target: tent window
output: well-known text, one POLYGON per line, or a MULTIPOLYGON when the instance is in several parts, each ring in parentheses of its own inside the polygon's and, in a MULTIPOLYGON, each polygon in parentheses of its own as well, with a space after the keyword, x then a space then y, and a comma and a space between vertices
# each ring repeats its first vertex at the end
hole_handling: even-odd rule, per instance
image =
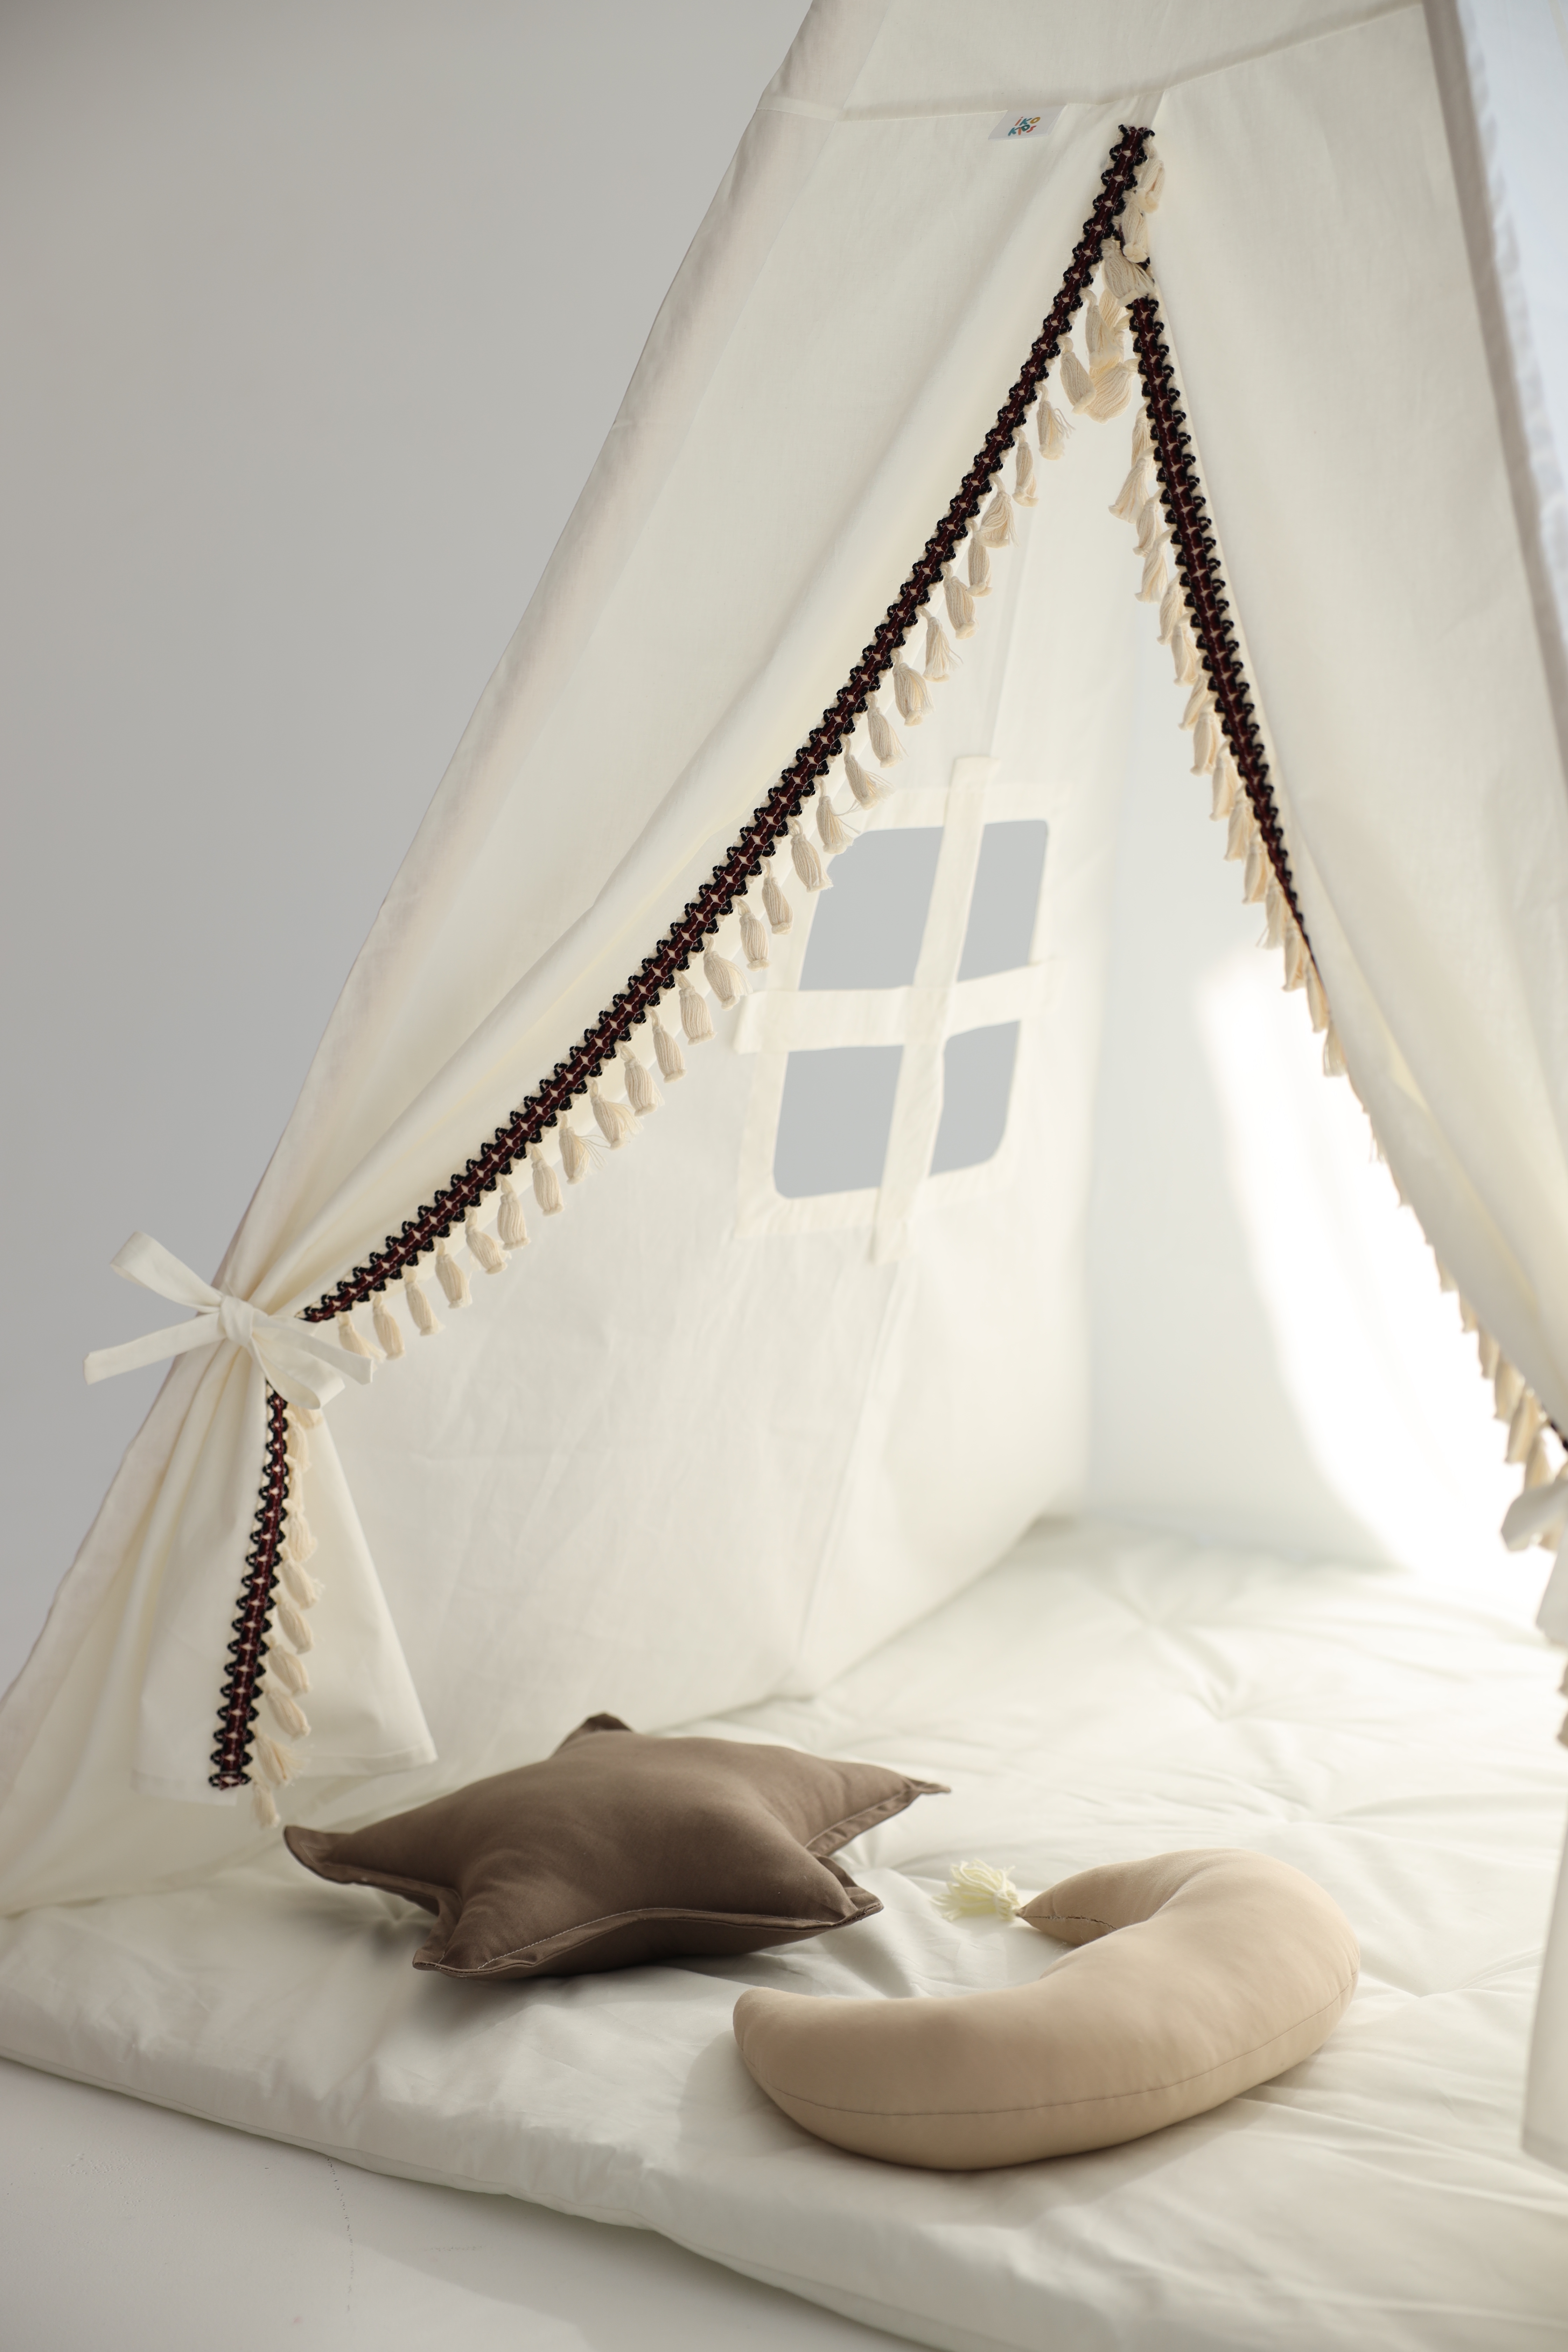
POLYGON ((792 1198, 873 1189, 880 1185, 903 1047, 897 1045, 831 1047, 789 1055, 774 1152, 773 1182, 781 1197, 792 1198))
POLYGON ((940 826, 875 831, 855 845, 854 856, 834 862, 831 887, 816 908, 799 985, 803 991, 892 988, 910 985, 914 981, 942 838, 940 826))
POLYGON ((944 1050, 942 1110, 932 1151, 930 1172, 933 1175, 984 1164, 999 1151, 1005 1135, 1019 1035, 1018 1021, 957 1034, 947 1040, 944 1050))
MULTIPOLYGON (((1048 826, 1042 819, 1024 819, 988 824, 984 832, 976 867, 967 928, 957 976, 963 982, 1024 966, 1029 961, 1047 849, 1048 826)), ((973 1164, 966 1160, 943 1163, 938 1159, 932 1166, 973 1164)))

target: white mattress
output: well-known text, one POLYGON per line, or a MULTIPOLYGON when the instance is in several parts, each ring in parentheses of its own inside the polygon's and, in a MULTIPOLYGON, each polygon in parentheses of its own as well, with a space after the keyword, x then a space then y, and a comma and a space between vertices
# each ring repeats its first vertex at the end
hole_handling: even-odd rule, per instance
POLYGON ((191 1891, 41 1912, 0 1926, 0 2051, 42 2066, 397 2174, 509 2193, 601 2220, 637 2223, 835 2309, 935 2347, 1212 2351, 1218 2347, 1494 2352, 1568 2343, 1568 2181, 1519 2152, 1518 2109, 1533 1982, 1568 1796, 1553 1654, 1508 1610, 1425 1588, 1403 1571, 1303 1567, 1103 1529, 1040 1531, 979 1585, 810 1702, 774 1702, 712 1728, 884 1759, 954 1786, 859 1841, 847 1858, 887 1906, 879 1918, 777 1954, 525 1986, 460 1986, 409 1969, 424 1918, 388 1898, 313 1881, 282 1857, 191 1891), (935 1996, 1037 1974, 1053 1949, 1016 1924, 943 1921, 929 1899, 954 1858, 1005 1863, 1026 1891, 1095 1861, 1207 1843, 1250 1845, 1297 1864, 1331 1890, 1361 1934, 1365 1973, 1346 2021, 1312 2062, 1224 2110, 1121 2149, 987 2175, 924 2175, 845 2156, 810 2139, 769 2106, 738 2063, 728 2021, 740 1985, 935 1996))

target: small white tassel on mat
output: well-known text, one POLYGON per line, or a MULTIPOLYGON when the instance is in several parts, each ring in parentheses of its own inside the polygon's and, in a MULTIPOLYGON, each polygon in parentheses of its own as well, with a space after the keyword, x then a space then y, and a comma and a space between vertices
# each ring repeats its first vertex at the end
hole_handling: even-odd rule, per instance
POLYGON ((555 1169, 545 1157, 539 1143, 527 1146, 527 1157, 531 1169, 534 1199, 542 1215, 549 1215, 562 1213, 563 1200, 555 1169))
POLYGON ((955 1920, 967 1916, 992 1915, 1011 1918, 1022 1908, 1022 1899, 1009 1874, 984 1862, 973 1860, 952 1866, 946 1887, 933 1899, 944 1916, 955 1920))
POLYGON ((413 1321, 420 1336, 433 1336, 442 1328, 427 1296, 422 1288, 416 1265, 410 1265, 403 1275, 405 1299, 413 1321))
POLYGON ((508 1251, 528 1246, 529 1235, 521 1201, 509 1174, 500 1179, 500 1202, 497 1223, 497 1234, 501 1245, 508 1251))
POLYGON ((377 1339, 387 1360, 394 1360, 404 1358, 405 1348, 401 1328, 392 1312, 389 1300, 379 1292, 374 1297, 373 1307, 373 1323, 377 1339))
POLYGON ((442 1238, 436 1245, 436 1270, 440 1286, 449 1306, 458 1308, 471 1303, 471 1293, 466 1271, 450 1254, 446 1240, 442 1238))
MULTIPOLYGON (((668 1083, 674 1083, 685 1075, 684 1055, 679 1040, 664 1024, 657 1009, 651 1015, 656 1056, 661 1074, 668 1083)), ((776 889, 770 877, 764 886, 764 902, 770 887, 776 889)), ((782 925, 775 922, 774 929, 787 929, 787 922, 782 925)), ((771 903, 768 910, 772 918, 771 903)))
POLYGON ((480 1211, 472 1207, 465 1214, 464 1239, 477 1264, 488 1274, 498 1274, 505 1268, 507 1262, 505 1252, 499 1240, 482 1228, 479 1222, 480 1211))

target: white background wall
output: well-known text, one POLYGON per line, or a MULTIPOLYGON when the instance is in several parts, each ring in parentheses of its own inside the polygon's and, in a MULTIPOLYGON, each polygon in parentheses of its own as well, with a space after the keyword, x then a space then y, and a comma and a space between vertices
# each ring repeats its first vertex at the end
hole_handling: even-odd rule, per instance
MULTIPOLYGON (((0 262, 8 289, 4 401, 3 759, 8 814, 4 1146, 8 1226, 0 1681, 18 1664, 159 1374, 85 1389, 80 1356, 157 1320, 157 1308, 108 1275, 112 1252, 140 1224, 204 1272, 216 1265, 282 1124, 342 976, 609 424, 658 304, 800 13, 800 0, 579 0, 570 12, 528 0, 12 0, 0 28, 0 262)), ((1352 1108, 1313 1078, 1299 1003, 1260 1013, 1238 971, 1257 926, 1163 734, 1131 786, 1115 957, 1095 1223, 1097 1505, 1121 1513, 1320 1550, 1409 1549, 1443 1532, 1450 1552, 1496 1570, 1497 1435, 1412 1235, 1369 1179, 1352 1108), (1295 1120, 1286 1171, 1318 1171, 1289 1215, 1318 1234, 1315 1259, 1280 1234, 1281 1172, 1267 1150, 1295 1120)))

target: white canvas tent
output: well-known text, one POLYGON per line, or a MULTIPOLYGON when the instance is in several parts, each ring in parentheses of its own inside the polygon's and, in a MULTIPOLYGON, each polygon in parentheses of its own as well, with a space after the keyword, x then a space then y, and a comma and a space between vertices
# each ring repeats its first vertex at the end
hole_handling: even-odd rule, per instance
MULTIPOLYGON (((1124 11, 1113 33, 1031 11, 943 27, 900 9, 818 9, 767 99, 669 301, 595 478, 378 925, 217 1285, 274 1316, 315 1306, 467 1165, 626 984, 810 734, 961 479, 1058 290, 1123 123, 1152 122, 1166 176, 1152 263, 1279 800, 1305 927, 1355 1086, 1439 1256, 1552 1422, 1563 1425, 1562 1058, 1556 1034, 1563 843, 1549 508, 1507 320, 1473 258, 1494 250, 1456 27, 1415 12, 1219 11, 1173 34, 1124 11), (1000 110, 1050 114, 1026 140, 991 140, 1000 110)), ((289 1816, 347 1822, 540 1752, 595 1706, 656 1726, 811 1696, 980 1575, 1038 1515, 1077 1507, 1088 1448, 1083 1237, 1112 840, 1133 712, 1161 694, 1183 771, 1192 754, 1125 526, 1106 515, 1127 468, 1131 412, 1081 425, 1005 551, 974 635, 827 898, 784 873, 795 917, 765 976, 636 1141, 570 1192, 516 1265, 457 1315, 426 1281, 446 1328, 377 1374, 333 1399, 296 1475, 316 1538, 309 1718, 289 1816), (878 1180, 792 1193, 777 1179, 795 1057, 892 1050, 900 1071, 878 1180), (812 950, 893 836, 940 836, 917 967, 896 987, 812 984, 812 950), (1044 824, 1050 835, 1037 924, 1013 962, 965 972, 988 828, 1044 824), (940 1168, 947 1040, 1017 1027, 1007 1118, 996 1149, 940 1168)), ((89 2030, 100 1966, 75 1925, 110 1920, 125 1950, 206 1922, 205 1970, 279 1916, 267 1836, 211 1782, 220 1692, 267 1452, 263 1369, 234 1344, 180 1361, 7 1707, 7 2050, 198 2106, 160 2040, 150 1985, 124 2069, 89 2030)), ((1548 2005, 1532 2128, 1540 2153, 1562 2139, 1548 2005)), ((342 2146, 299 2084, 262 2128, 342 2146)), ((418 2131, 366 2158, 422 2169, 418 2131)))

